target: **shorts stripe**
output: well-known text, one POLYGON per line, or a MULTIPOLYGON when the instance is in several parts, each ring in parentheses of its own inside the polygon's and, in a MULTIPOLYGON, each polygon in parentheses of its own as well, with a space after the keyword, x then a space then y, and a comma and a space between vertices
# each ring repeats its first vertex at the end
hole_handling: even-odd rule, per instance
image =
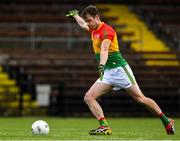
POLYGON ((133 86, 135 83, 135 81, 130 73, 126 67, 123 67, 123 68, 129 79, 133 86))

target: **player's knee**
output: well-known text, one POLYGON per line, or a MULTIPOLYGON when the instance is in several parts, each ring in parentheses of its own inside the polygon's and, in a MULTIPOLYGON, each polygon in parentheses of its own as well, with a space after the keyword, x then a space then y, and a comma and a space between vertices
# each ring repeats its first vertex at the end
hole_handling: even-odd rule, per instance
POLYGON ((92 95, 87 93, 84 97, 85 104, 86 102, 87 104, 94 100, 94 97, 93 99, 92 95))

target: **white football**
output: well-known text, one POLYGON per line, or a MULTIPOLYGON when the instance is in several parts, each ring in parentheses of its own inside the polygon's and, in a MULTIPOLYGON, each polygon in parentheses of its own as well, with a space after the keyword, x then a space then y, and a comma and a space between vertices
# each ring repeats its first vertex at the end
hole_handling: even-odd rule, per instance
POLYGON ((38 120, 36 121, 32 124, 32 134, 48 134, 49 132, 49 125, 47 124, 48 123, 42 120, 38 120))

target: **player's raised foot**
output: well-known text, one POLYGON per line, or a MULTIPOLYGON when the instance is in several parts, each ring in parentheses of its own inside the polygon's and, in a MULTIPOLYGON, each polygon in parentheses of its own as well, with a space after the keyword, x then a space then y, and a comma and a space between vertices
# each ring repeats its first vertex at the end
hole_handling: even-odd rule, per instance
POLYGON ((169 118, 170 122, 169 124, 165 126, 167 134, 171 135, 175 134, 174 120, 170 119, 169 118))
POLYGON ((112 133, 112 129, 110 127, 100 126, 99 128, 92 130, 89 131, 89 134, 92 135, 111 135, 112 133))

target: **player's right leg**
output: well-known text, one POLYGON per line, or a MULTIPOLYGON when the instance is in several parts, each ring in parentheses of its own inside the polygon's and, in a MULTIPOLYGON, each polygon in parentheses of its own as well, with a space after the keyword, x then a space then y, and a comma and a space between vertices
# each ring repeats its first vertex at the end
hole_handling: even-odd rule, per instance
POLYGON ((159 116, 161 120, 165 127, 167 134, 175 134, 175 132, 174 121, 171 119, 165 116, 166 115, 162 112, 160 108, 154 100, 145 96, 144 96, 139 87, 138 84, 135 84, 130 87, 126 89, 126 90, 131 97, 137 102, 143 105, 149 110, 157 116, 159 116))
POLYGON ((109 135, 113 132, 112 131, 107 122, 104 116, 104 115, 103 111, 101 107, 97 101, 96 99, 104 94, 105 94, 111 90, 112 90, 112 86, 108 84, 99 82, 95 82, 90 89, 89 89, 84 98, 85 103, 87 104, 89 108, 92 113, 96 118, 99 121, 100 127, 96 129, 90 130, 89 133, 91 135, 109 135))

